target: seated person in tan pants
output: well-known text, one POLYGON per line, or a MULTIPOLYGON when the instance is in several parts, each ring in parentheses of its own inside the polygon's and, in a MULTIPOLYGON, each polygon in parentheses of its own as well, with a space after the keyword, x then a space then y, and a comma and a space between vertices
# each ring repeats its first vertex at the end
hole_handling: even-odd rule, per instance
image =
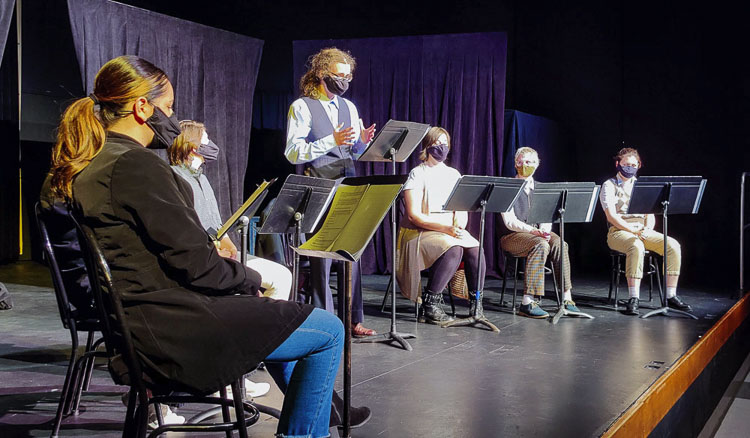
MULTIPOLYGON (((664 234, 654 231, 655 219, 653 214, 643 215, 627 213, 636 173, 641 168, 642 162, 636 149, 624 148, 614 157, 617 174, 602 184, 600 200, 609 224, 607 239, 609 248, 626 254, 626 275, 629 293, 629 298, 626 308, 626 314, 638 315, 640 285, 643 274, 644 253, 645 249, 663 256, 664 234)), ((666 292, 668 307, 684 311, 692 311, 691 307, 675 295, 680 271, 681 257, 680 244, 670 236, 667 241, 668 263, 666 271, 667 288, 666 292)))
POLYGON ((517 257, 526 257, 524 294, 519 311, 521 315, 533 318, 546 318, 550 315, 538 306, 533 296, 541 298, 544 294, 544 266, 549 255, 557 273, 564 265, 565 273, 565 284, 563 298, 565 309, 572 311, 579 311, 572 299, 571 291, 570 268, 567 243, 562 249, 560 237, 551 231, 551 224, 527 224, 534 184, 533 174, 540 162, 537 152, 529 147, 521 147, 515 155, 516 178, 523 178, 527 182, 510 212, 502 213, 502 221, 497 221, 498 233, 502 236, 500 242, 503 250, 517 257))

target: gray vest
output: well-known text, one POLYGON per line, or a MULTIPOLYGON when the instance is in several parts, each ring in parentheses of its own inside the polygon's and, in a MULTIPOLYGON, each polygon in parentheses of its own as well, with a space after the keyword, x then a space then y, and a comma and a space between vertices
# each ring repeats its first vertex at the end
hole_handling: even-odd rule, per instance
MULTIPOLYGON (((527 223, 530 210, 530 199, 533 192, 533 188, 527 196, 524 190, 521 191, 517 199, 513 205, 513 210, 516 217, 522 222, 527 223)), ((502 217, 498 217, 496 229, 501 236, 505 236, 514 232, 506 227, 502 217)))
MULTIPOLYGON (((311 176, 330 179, 355 176, 356 172, 350 146, 336 146, 326 154, 313 160, 305 165, 307 171, 311 176)), ((334 128, 325 110, 318 100, 307 97, 302 97, 311 113, 312 123, 311 129, 306 139, 307 142, 312 142, 333 134, 334 128)), ((348 106, 342 98, 337 96, 339 124, 343 123, 343 128, 351 127, 351 119, 348 106)))

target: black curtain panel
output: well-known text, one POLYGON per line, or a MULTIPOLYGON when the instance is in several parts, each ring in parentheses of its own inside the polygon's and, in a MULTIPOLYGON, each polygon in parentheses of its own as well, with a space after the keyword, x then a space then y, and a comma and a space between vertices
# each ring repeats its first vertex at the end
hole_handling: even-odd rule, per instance
POLYGON ((19 159, 18 88, 18 66, 17 61, 15 27, 12 35, 9 35, 15 8, 15 0, 0 0, 0 58, 2 62, 0 66, 0 152, 4 158, 0 163, 0 231, 0 262, 15 260, 19 254, 19 159), (5 48, 8 41, 9 49, 6 54, 5 48))
MULTIPOLYGON (((306 68, 307 59, 321 48, 334 46, 351 52, 357 63, 354 78, 346 95, 357 107, 366 127, 375 122, 380 128, 390 119, 419 122, 446 128, 451 135, 452 149, 447 163, 465 175, 501 175, 503 160, 503 126, 505 91, 507 38, 505 33, 486 33, 336 40, 294 41, 293 51, 295 87, 306 68)), ((386 219, 363 256, 363 273, 390 273, 391 261, 391 224, 386 219)), ((501 257, 495 231, 493 215, 488 215, 485 234, 485 248, 489 273, 497 275, 501 257)), ((379 175, 392 173, 390 164, 357 163, 359 175, 379 175)), ((406 174, 418 164, 418 148, 408 161, 397 165, 397 173, 406 174)), ((477 237, 479 229, 479 214, 470 214, 469 229, 477 237)))
POLYGON ((83 82, 87 93, 92 91, 94 78, 100 67, 110 59, 122 55, 136 55, 150 61, 167 73, 175 89, 175 111, 178 119, 193 119, 205 123, 209 136, 222 149, 217 161, 206 164, 206 174, 213 187, 224 219, 243 203, 243 186, 247 163, 252 119, 253 95, 264 41, 113 2, 98 0, 68 0, 70 21, 83 82))

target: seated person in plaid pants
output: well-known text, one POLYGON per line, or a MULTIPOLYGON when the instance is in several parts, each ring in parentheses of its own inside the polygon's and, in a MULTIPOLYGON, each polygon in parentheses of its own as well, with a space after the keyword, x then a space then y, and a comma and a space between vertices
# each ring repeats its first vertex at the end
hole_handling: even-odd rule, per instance
POLYGON ((534 297, 541 298, 544 294, 544 266, 549 256, 557 273, 564 265, 565 273, 565 281, 563 298, 565 309, 572 311, 579 311, 572 299, 571 293, 570 268, 567 243, 562 250, 560 237, 551 231, 551 224, 527 224, 534 184, 533 175, 540 162, 537 152, 529 147, 521 147, 515 155, 516 178, 522 178, 526 180, 524 187, 510 212, 502 213, 502 221, 497 221, 501 246, 504 251, 518 257, 526 257, 524 294, 519 311, 521 315, 533 318, 546 318, 550 315, 540 307, 534 297))
MULTIPOLYGON (((628 209, 637 171, 641 168, 641 159, 636 149, 623 147, 614 158, 617 174, 602 184, 600 200, 609 224, 607 239, 608 246, 612 249, 626 254, 626 275, 629 293, 625 314, 638 315, 640 285, 643 274, 644 250, 650 250, 662 256, 664 245, 664 235, 654 230, 655 218, 653 214, 628 214, 628 209)), ((668 306, 675 309, 690 312, 692 308, 675 294, 680 271, 681 259, 681 248, 679 243, 670 236, 667 241, 668 263, 666 275, 667 288, 666 293, 668 306)))

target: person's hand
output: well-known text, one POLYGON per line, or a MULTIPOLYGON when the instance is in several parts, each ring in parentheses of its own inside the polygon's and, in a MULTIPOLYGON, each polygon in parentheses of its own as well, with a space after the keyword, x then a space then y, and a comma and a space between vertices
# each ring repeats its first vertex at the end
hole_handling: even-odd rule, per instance
POLYGON ((463 230, 460 227, 451 225, 444 225, 442 230, 444 233, 454 237, 460 237, 461 234, 463 230))
POLYGON ((641 234, 643 233, 644 227, 643 225, 636 223, 632 223, 634 224, 631 224, 628 231, 629 231, 634 234, 640 238, 642 238, 641 234))
POLYGON ((337 146, 350 146, 354 144, 355 136, 353 127, 348 127, 344 129, 340 129, 343 127, 343 123, 340 123, 333 133, 334 139, 337 146))
POLYGON ((237 252, 237 248, 229 238, 225 235, 221 240, 218 245, 217 249, 219 253, 222 257, 228 258, 232 258, 232 259, 236 258, 237 252))
POLYGON ((549 241, 551 237, 551 234, 542 230, 536 228, 530 233, 536 236, 544 238, 544 239, 549 241))
POLYGON ((375 134, 375 126, 377 126, 373 123, 370 127, 361 130, 361 141, 366 144, 369 144, 370 142, 373 138, 375 134))

